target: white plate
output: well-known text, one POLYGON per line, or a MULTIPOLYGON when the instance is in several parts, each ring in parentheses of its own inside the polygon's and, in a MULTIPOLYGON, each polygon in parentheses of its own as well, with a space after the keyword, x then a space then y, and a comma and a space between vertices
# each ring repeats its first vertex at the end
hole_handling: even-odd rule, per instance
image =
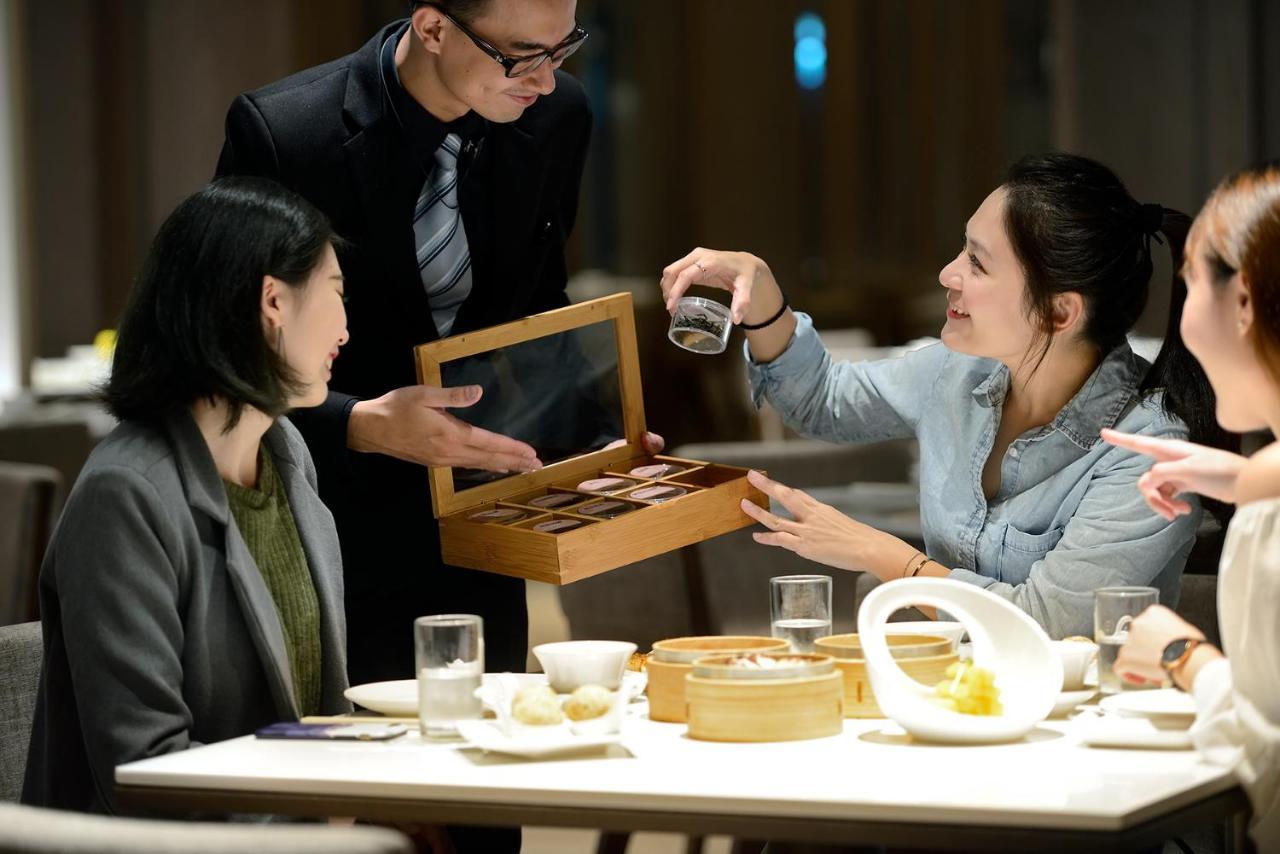
POLYGON ((1130 718, 1180 719, 1189 727, 1196 714, 1196 706, 1193 698, 1186 693, 1173 689, 1149 690, 1125 691, 1105 697, 1100 703, 1101 708, 1107 712, 1130 718))
POLYGON ((400 717, 415 717, 418 713, 418 688, 416 679, 408 679, 364 684, 350 687, 344 691, 344 696, 354 704, 385 715, 400 717))
POLYGON ((1082 723, 1079 731, 1082 743, 1097 747, 1151 749, 1193 749, 1190 731, 1184 728, 1160 728, 1151 720, 1136 718, 1124 718, 1102 716, 1082 723))
POLYGON ((1052 711, 1049 717, 1061 717, 1066 715, 1095 696, 1097 692, 1093 687, 1081 690, 1064 691, 1059 694, 1052 711))
MULTIPOLYGON (((413 717, 418 715, 418 689, 416 680, 408 679, 364 684, 347 688, 343 695, 353 703, 380 714, 399 717, 413 717)), ((628 692, 629 699, 633 700, 642 694, 647 684, 647 673, 628 671, 623 676, 622 689, 628 692)), ((546 682, 546 677, 542 674, 511 674, 522 683, 546 682)), ((481 684, 488 684, 497 674, 484 674, 481 684)))
POLYGON ((458 732, 470 745, 486 751, 529 758, 541 758, 598 749, 619 742, 621 737, 619 733, 605 734, 577 735, 570 731, 567 725, 547 727, 545 732, 530 732, 531 728, 521 728, 521 732, 507 737, 496 722, 481 720, 457 721, 458 732))

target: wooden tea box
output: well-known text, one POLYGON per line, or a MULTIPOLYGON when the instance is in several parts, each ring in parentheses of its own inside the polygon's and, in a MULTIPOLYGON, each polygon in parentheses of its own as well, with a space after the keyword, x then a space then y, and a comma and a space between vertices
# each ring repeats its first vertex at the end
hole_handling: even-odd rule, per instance
MULTIPOLYGON (((442 557, 448 564, 555 584, 566 584, 754 524, 738 505, 744 497, 765 508, 769 499, 747 482, 747 469, 664 455, 648 456, 641 443, 646 430, 631 294, 617 294, 415 347, 419 382, 434 385, 481 384, 483 405, 510 403, 511 412, 480 425, 530 441, 505 426, 518 421, 526 432, 555 427, 554 421, 571 422, 577 410, 607 411, 616 402, 618 439, 610 446, 569 455, 535 471, 461 482, 451 466, 428 469, 434 514, 439 520, 442 557), (589 373, 595 385, 574 405, 549 403, 544 392, 570 386, 589 373)), ((469 410, 457 409, 452 414, 469 421, 469 410)))

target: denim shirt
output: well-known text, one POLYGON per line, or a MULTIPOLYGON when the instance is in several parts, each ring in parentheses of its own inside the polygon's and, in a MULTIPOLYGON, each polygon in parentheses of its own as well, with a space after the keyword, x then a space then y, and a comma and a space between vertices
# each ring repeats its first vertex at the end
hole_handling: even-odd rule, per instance
POLYGON ((835 442, 866 442, 915 437, 920 449, 920 504, 923 535, 929 557, 952 569, 949 577, 978 585, 1018 605, 1055 637, 1093 634, 1093 590, 1110 585, 1150 585, 1159 589, 1161 604, 1176 606, 1182 573, 1202 512, 1192 496, 1193 512, 1168 523, 1147 506, 1135 483, 1153 462, 1149 458, 1102 442, 1098 432, 1105 427, 1154 437, 1187 438, 1185 425, 1163 413, 1159 392, 1142 398, 1137 388, 1149 366, 1124 343, 1112 350, 1050 424, 1026 432, 1012 441, 1001 462, 999 491, 988 502, 980 478, 996 437, 1010 373, 1001 362, 958 354, 939 343, 884 361, 833 363, 807 315, 798 312, 796 332, 787 349, 771 363, 755 364, 746 354, 755 405, 767 398, 791 428, 808 437, 835 442))

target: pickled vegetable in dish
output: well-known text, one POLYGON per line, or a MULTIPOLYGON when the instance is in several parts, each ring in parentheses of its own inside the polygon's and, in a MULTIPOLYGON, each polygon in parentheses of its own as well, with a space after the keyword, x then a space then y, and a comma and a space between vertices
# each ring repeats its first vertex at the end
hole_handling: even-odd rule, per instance
POLYGON ((959 713, 980 716, 997 716, 1003 714, 1003 708, 999 698, 999 690, 994 684, 994 675, 991 671, 966 661, 952 663, 945 672, 948 678, 937 683, 932 701, 942 707, 959 713))

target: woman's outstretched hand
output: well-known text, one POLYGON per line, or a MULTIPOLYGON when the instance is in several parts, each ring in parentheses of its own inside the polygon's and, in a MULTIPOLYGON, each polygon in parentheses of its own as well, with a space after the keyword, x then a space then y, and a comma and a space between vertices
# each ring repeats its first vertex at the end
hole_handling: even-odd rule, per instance
POLYGON ((1181 440, 1154 438, 1104 429, 1100 435, 1108 443, 1152 457, 1156 462, 1138 481, 1137 485, 1146 501, 1157 514, 1170 521, 1191 511, 1190 503, 1176 497, 1183 493, 1195 493, 1227 503, 1236 503, 1236 479, 1247 460, 1243 456, 1181 440))
POLYGON ((759 472, 750 471, 748 481, 790 512, 792 519, 785 519, 744 499, 741 503, 743 511, 770 530, 752 534, 756 542, 785 548, 805 558, 840 569, 871 572, 883 581, 898 577, 897 572, 916 551, 902 540, 856 520, 798 490, 769 479, 759 472))

